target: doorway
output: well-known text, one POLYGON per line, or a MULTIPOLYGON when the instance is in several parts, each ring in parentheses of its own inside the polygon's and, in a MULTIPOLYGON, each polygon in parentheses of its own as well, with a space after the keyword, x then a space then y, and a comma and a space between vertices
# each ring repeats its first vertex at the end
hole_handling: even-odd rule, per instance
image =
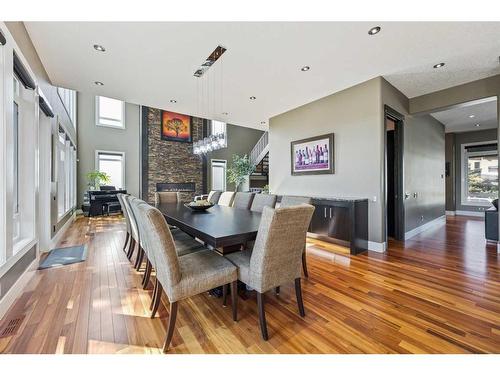
POLYGON ((386 146, 385 161, 385 168, 386 174, 385 178, 386 218, 386 237, 398 240, 404 240, 405 234, 404 210, 403 149, 404 116, 386 106, 385 109, 385 142, 386 146))
POLYGON ((211 159, 211 190, 222 191, 226 191, 226 171, 227 161, 223 160, 211 159))

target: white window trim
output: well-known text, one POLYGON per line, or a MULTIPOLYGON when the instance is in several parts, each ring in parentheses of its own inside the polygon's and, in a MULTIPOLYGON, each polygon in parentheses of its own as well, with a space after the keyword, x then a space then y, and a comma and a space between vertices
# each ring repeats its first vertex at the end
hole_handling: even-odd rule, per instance
POLYGON ((221 159, 211 159, 210 166, 210 190, 213 190, 213 175, 212 173, 214 161, 216 163, 223 163, 225 167, 224 166, 225 171, 224 186, 222 191, 226 191, 227 187, 227 160, 221 159))
POLYGON ((122 171, 123 185, 120 189, 126 190, 126 156, 125 152, 118 151, 100 150, 95 150, 95 170, 99 170, 99 154, 102 153, 122 155, 122 171))
MULTIPOLYGON (((464 144, 461 145, 461 198, 460 196, 462 206, 483 207, 489 207, 492 205, 488 202, 472 202, 466 199, 467 185, 467 181, 466 177, 468 172, 468 165, 466 162, 466 156, 475 154, 477 153, 467 153, 466 147, 471 146, 476 146, 490 144, 495 144, 499 145, 497 141, 484 141, 480 142, 476 142, 464 144)), ((478 152, 477 154, 486 155, 493 155, 498 154, 498 146, 496 151, 492 151, 478 152)))
MULTIPOLYGON (((102 97, 100 96, 95 96, 95 120, 96 126, 102 127, 106 127, 116 129, 125 130, 126 128, 126 119, 125 115, 126 103, 123 101, 121 101, 122 105, 122 121, 121 125, 116 125, 104 124, 100 122, 99 109, 99 97, 102 97)), ((112 99, 117 100, 119 99, 109 98, 112 99)), ((116 120, 114 119, 109 119, 112 120, 116 120)))

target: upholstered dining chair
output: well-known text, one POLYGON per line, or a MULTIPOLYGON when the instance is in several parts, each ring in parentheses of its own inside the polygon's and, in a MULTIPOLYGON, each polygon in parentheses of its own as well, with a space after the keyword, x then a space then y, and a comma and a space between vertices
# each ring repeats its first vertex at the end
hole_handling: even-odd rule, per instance
POLYGON ((180 201, 180 199, 179 192, 155 192, 155 204, 168 203, 176 203, 180 201))
POLYGON ((253 200, 251 205, 250 210, 256 212, 262 212, 264 207, 268 206, 269 207, 274 208, 276 203, 277 197, 276 195, 270 194, 256 194, 253 200))
MULTIPOLYGON (((146 266, 142 282, 142 287, 145 289, 149 283, 152 270, 154 266, 151 261, 151 257, 148 252, 148 247, 145 236, 143 234, 145 230, 144 225, 144 221, 140 219, 139 206, 144 205, 149 206, 147 202, 131 196, 130 201, 130 206, 134 215, 137 220, 139 235, 141 242, 141 246, 143 253, 146 258, 146 266)), ((172 233, 178 254, 180 256, 203 249, 203 245, 192 237, 177 228, 171 228, 172 233)), ((152 317, 154 317, 159 304, 156 302, 155 297, 156 293, 153 291, 153 300, 151 304, 151 310, 153 308, 152 317)), ((157 285, 155 283, 155 291, 157 285)))
POLYGON ((244 209, 249 209, 251 205, 255 195, 255 193, 237 192, 234 197, 232 205, 232 207, 244 209))
POLYGON ((235 193, 230 191, 227 191, 222 193, 218 201, 218 205, 231 207, 234 197, 235 193))
POLYGON ((252 250, 245 250, 225 255, 231 262, 238 267, 238 279, 256 291, 261 333, 264 340, 268 340, 268 334, 264 306, 264 293, 285 283, 294 282, 296 295, 300 316, 305 316, 302 298, 301 281, 301 258, 305 243, 307 230, 314 210, 313 206, 305 205, 273 209, 269 207, 264 207, 255 244, 252 250))
MULTIPOLYGON (((312 198, 308 197, 298 196, 291 196, 283 195, 279 207, 289 207, 298 205, 303 204, 307 204, 312 205, 312 198)), ((306 247, 304 244, 304 250, 302 256, 302 264, 304 275, 308 279, 308 272, 306 254, 306 247)), ((279 287, 276 292, 279 293, 279 287)))
POLYGON ((124 198, 124 194, 118 192, 117 197, 121 206, 121 207, 126 224, 126 236, 123 248, 123 251, 125 251, 129 242, 131 238, 131 228, 129 216, 127 210, 126 212, 125 204, 123 200, 124 198))
POLYGON ((148 248, 148 254, 152 257, 152 261, 155 266, 158 283, 158 292, 160 299, 163 290, 166 294, 170 303, 170 312, 167 332, 163 348, 164 353, 168 350, 174 331, 179 301, 204 292, 216 287, 231 284, 232 308, 233 321, 237 321, 237 269, 231 262, 208 249, 196 252, 179 257, 169 227, 160 211, 152 206, 140 205, 139 209, 141 218, 144 222, 146 241, 148 248))
POLYGON ((219 200, 222 193, 222 191, 215 190, 211 190, 213 191, 210 191, 207 197, 207 201, 211 202, 213 204, 217 204, 219 200))
POLYGON ((129 199, 130 201, 130 195, 122 195, 122 200, 124 204, 124 212, 127 216, 129 220, 131 231, 131 237, 129 242, 129 246, 127 252, 127 259, 131 260, 136 247, 139 242, 139 234, 135 218, 131 209, 129 199))

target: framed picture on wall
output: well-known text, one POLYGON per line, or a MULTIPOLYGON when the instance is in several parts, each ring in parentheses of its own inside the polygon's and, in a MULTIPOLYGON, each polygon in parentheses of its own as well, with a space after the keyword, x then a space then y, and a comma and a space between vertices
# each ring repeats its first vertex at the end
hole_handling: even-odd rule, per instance
POLYGON ((309 175, 330 174, 334 174, 334 134, 332 133, 295 141, 291 142, 291 174, 295 176, 302 175, 309 175))
POLYGON ((183 142, 192 142, 192 129, 191 116, 162 110, 161 113, 161 140, 183 142))

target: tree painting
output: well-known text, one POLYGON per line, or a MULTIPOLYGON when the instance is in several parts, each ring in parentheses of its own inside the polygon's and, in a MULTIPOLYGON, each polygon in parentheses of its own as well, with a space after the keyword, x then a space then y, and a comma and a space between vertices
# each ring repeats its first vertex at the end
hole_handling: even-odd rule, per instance
POLYGON ((191 129, 191 117, 187 115, 166 111, 161 111, 161 139, 169 141, 186 142, 192 142, 191 129))
POLYGON ((181 130, 184 130, 185 126, 181 119, 177 118, 173 118, 175 119, 168 120, 167 123, 167 129, 175 131, 176 135, 176 137, 178 137, 181 130))

